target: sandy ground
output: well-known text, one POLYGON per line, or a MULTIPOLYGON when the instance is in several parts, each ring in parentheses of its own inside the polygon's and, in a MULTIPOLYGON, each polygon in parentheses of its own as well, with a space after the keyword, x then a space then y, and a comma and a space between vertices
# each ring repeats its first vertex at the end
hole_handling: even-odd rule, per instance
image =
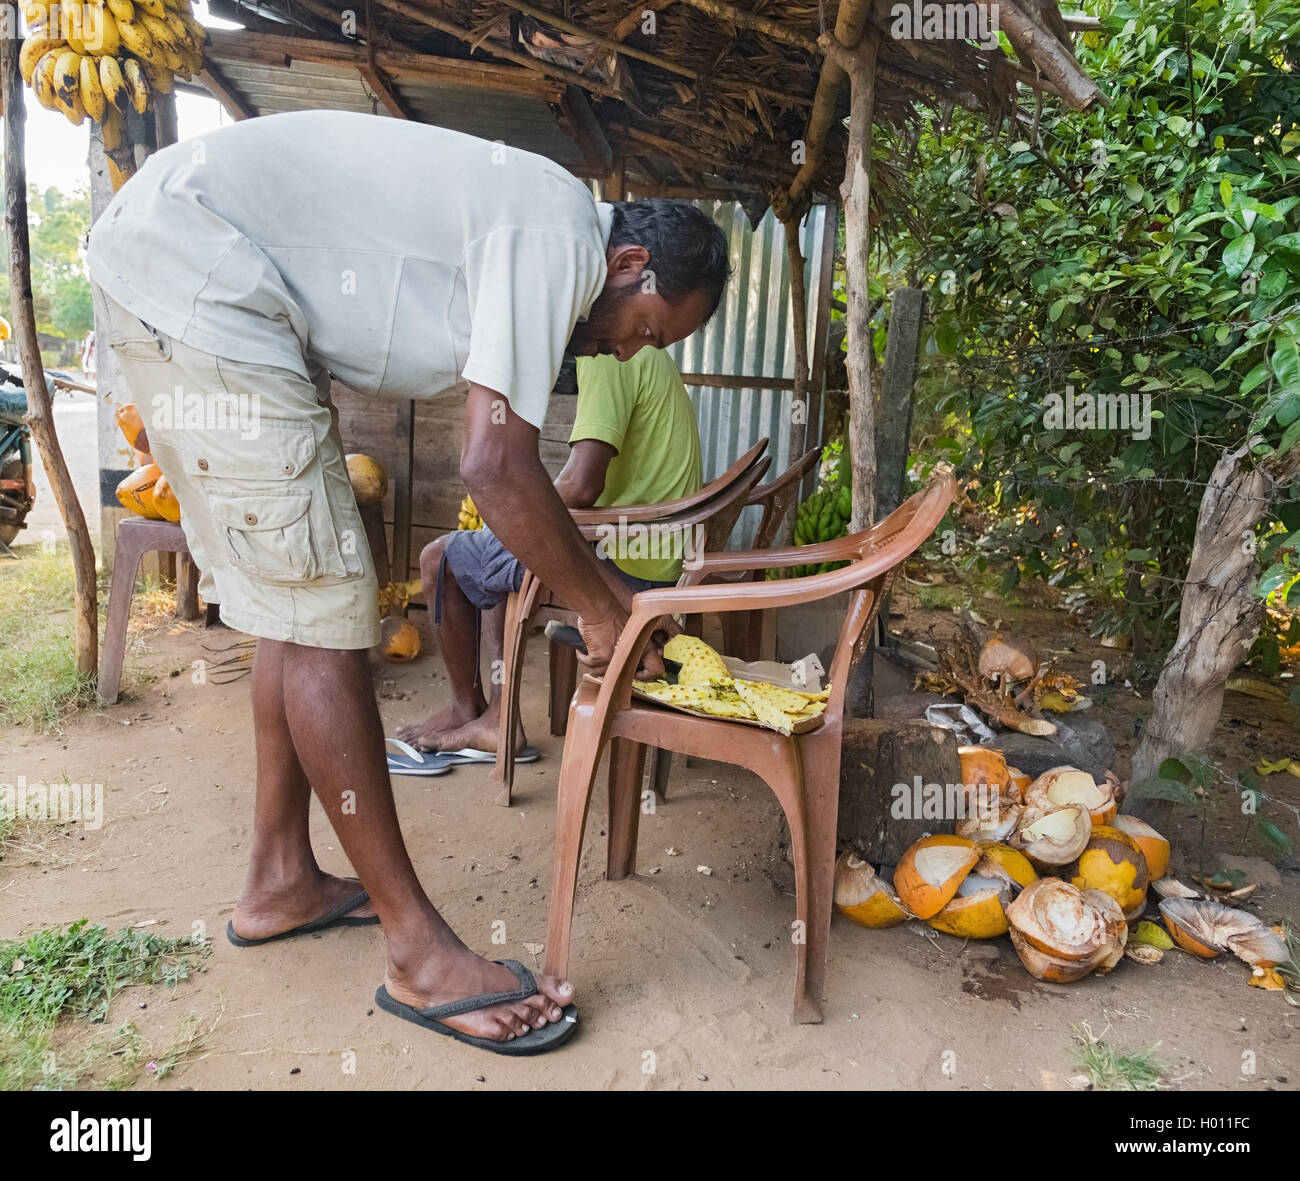
MULTIPOLYGON (((372 998, 383 972, 382 934, 375 928, 345 929, 253 950, 233 949, 222 934, 240 890, 252 807, 253 756, 247 682, 192 684, 191 662, 239 638, 224 630, 168 624, 127 653, 137 693, 111 708, 75 717, 60 737, 0 730, 4 778, 103 783, 106 820, 96 832, 68 826, 0 862, 0 935, 7 937, 86 916, 110 926, 145 923, 171 937, 203 929, 214 941, 206 972, 178 988, 131 989, 115 1000, 110 1023, 132 1020, 156 1046, 169 1046, 190 1014, 212 1030, 206 1051, 159 1085, 189 1088, 773 1088, 1065 1088, 1070 1086, 1072 1029, 1082 1026, 1124 1048, 1153 1046, 1178 1088, 1294 1089, 1300 1078, 1300 1013, 1279 996, 1247 987, 1245 965, 1172 953, 1154 969, 1125 962, 1112 976, 1065 987, 1033 982, 1006 941, 968 945, 911 925, 873 933, 835 917, 823 1026, 791 1026, 793 905, 780 810, 758 778, 717 764, 675 765, 668 802, 642 818, 638 876, 616 884, 603 880, 604 792, 594 798, 576 913, 571 976, 577 986, 582 1028, 568 1047, 550 1056, 510 1062, 426 1033, 377 1011, 372 998)), ((486 768, 460 768, 436 780, 393 780, 409 846, 426 886, 451 923, 476 950, 536 963, 545 932, 553 806, 561 743, 545 727, 543 643, 531 644, 524 718, 544 760, 520 769, 516 807, 498 808, 486 768)), ((428 653, 409 666, 378 666, 381 711, 389 734, 446 697, 440 662, 428 653)), ((1269 920, 1300 913, 1296 875, 1264 872, 1257 910, 1269 920)), ((349 869, 315 803, 312 830, 322 865, 337 873, 349 869)))

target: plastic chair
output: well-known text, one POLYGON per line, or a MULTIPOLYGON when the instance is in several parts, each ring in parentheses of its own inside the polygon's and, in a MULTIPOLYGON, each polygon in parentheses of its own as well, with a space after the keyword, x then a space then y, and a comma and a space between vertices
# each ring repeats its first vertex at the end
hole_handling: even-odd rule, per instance
MULTIPOLYGON (((796 460, 778 477, 753 489, 745 506, 762 506, 762 514, 751 549, 766 550, 774 543, 785 519, 799 499, 801 481, 816 464, 821 452, 821 447, 813 447, 796 460)), ((747 661, 773 658, 775 631, 769 627, 766 637, 763 633, 764 620, 773 618, 755 611, 726 613, 721 617, 724 651, 729 655, 747 661)), ((763 576, 761 570, 749 570, 741 573, 734 581, 752 581, 763 576)))
MULTIPOLYGON (((745 504, 745 499, 771 462, 761 456, 769 441, 765 437, 737 459, 723 474, 686 498, 650 505, 625 505, 572 511, 573 519, 586 540, 600 541, 603 528, 623 522, 685 530, 703 526, 706 530, 704 553, 708 551, 722 527, 728 536, 745 504)), ((550 590, 543 587, 531 571, 526 571, 519 589, 508 597, 503 633, 503 687, 497 756, 492 777, 503 785, 496 801, 506 807, 511 805, 514 771, 514 740, 519 714, 519 698, 528 634, 532 623, 555 621, 576 625, 578 614, 558 601, 550 590)), ((554 734, 564 733, 560 720, 567 717, 568 702, 577 681, 576 654, 564 645, 550 644, 551 692, 551 729, 554 734)))
POLYGON ((183 531, 179 524, 133 516, 119 520, 116 526, 114 560, 97 685, 97 697, 102 704, 114 704, 118 699, 130 610, 140 560, 146 552, 174 552, 180 555, 177 565, 177 617, 186 620, 198 619, 197 575, 183 531))
POLYGON ((896 571, 936 528, 955 493, 952 473, 944 472, 882 522, 860 533, 820 545, 716 554, 688 573, 682 586, 639 593, 606 674, 599 682, 584 678, 573 699, 560 774, 545 971, 562 977, 568 974, 573 910, 585 823, 596 773, 606 744, 610 743, 607 879, 618 880, 634 872, 640 801, 640 773, 647 744, 748 768, 765 780, 780 801, 789 825, 796 873, 796 914, 805 938, 796 942, 797 965, 793 1014, 797 1023, 819 1023, 832 905, 844 696, 851 669, 871 640, 871 623, 896 571), (663 613, 768 610, 823 599, 842 591, 853 591, 830 670, 831 690, 821 726, 795 737, 722 719, 702 718, 630 698, 640 652, 663 613), (698 585, 707 575, 846 559, 848 566, 816 576, 715 586, 698 585))

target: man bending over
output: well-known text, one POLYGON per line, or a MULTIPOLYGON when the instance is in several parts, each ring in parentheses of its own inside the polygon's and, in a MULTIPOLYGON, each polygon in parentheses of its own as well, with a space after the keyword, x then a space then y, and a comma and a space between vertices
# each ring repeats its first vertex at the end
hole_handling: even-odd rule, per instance
MULTIPOLYGON (((554 486, 569 509, 659 503, 692 494, 701 484, 701 451, 695 412, 673 360, 662 349, 644 348, 625 364, 606 356, 577 359, 578 399, 568 459, 554 486)), ((421 723, 405 727, 398 736, 419 750, 497 749, 501 686, 492 676, 489 702, 484 696, 479 673, 480 613, 486 614, 489 649, 495 661, 501 658, 506 596, 520 586, 525 567, 486 526, 478 531, 456 531, 425 546, 420 562, 425 599, 433 608, 434 630, 451 683, 452 701, 421 723)), ((682 570, 681 551, 642 557, 635 537, 604 556, 631 592, 675 584, 682 570)))

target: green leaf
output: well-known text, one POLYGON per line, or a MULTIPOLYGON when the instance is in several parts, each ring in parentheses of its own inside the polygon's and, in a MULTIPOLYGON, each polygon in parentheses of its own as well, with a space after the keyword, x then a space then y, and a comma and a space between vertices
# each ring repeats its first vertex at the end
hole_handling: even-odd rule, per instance
POLYGON ((1291 855, 1292 847, 1290 840, 1282 830, 1273 822, 1263 817, 1258 817, 1256 827, 1259 835, 1281 855, 1287 857, 1291 855))
POLYGON ((1290 391, 1300 392, 1300 343, 1295 336, 1283 333, 1279 335, 1275 341, 1271 361, 1273 371, 1284 388, 1290 391))
POLYGON ((1225 176, 1220 183, 1219 190, 1223 206, 1226 208, 1231 205, 1233 193, 1233 188, 1229 180, 1225 176))
POLYGON ((1198 802, 1195 792, 1189 785, 1178 780, 1161 776, 1156 776, 1131 785, 1128 794, 1131 798, 1145 798, 1166 800, 1194 807, 1198 802))
POLYGON ((1223 264, 1229 276, 1234 279, 1238 278, 1245 270, 1254 252, 1255 246, 1255 237, 1253 233, 1245 233, 1230 242, 1223 252, 1223 264))

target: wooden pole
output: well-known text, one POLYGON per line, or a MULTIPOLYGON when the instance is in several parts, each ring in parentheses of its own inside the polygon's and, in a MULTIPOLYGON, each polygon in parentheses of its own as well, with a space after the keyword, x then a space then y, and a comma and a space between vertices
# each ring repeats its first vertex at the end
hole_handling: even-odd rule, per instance
MULTIPOLYGON (((846 174, 841 190, 845 212, 846 238, 846 296, 847 366, 850 407, 848 442, 852 456, 852 532, 867 528, 874 519, 876 476, 876 431, 874 397, 871 383, 872 347, 870 280, 870 173, 879 29, 869 24, 860 45, 851 53, 827 34, 820 41, 828 56, 844 69, 850 80, 849 138, 846 153, 846 174)), ((865 716, 871 712, 871 658, 870 649, 853 672, 845 707, 852 716, 865 716)))
POLYGON ((54 428, 51 398, 45 382, 35 321, 31 280, 25 157, 25 122, 24 89, 18 62, 20 43, 15 36, 0 37, 0 87, 3 93, 4 127, 5 219, 8 244, 13 326, 19 349, 28 404, 27 418, 68 535, 73 560, 75 581, 75 658, 79 675, 92 678, 97 672, 97 595, 94 551, 84 516, 54 428))
POLYGON ((911 287, 899 287, 892 292, 885 358, 880 391, 880 425, 876 440, 877 481, 875 510, 878 518, 886 516, 902 503, 912 420, 914 387, 919 351, 925 297, 922 289, 911 287))
MULTIPOLYGON (((808 433, 809 395, 808 352, 808 323, 805 263, 799 238, 800 218, 793 217, 782 222, 790 273, 790 290, 795 359, 794 372, 794 384, 791 405, 792 418, 789 436, 789 460, 792 464, 804 453, 808 433)), ((794 514, 788 514, 788 519, 792 519, 794 514)))

